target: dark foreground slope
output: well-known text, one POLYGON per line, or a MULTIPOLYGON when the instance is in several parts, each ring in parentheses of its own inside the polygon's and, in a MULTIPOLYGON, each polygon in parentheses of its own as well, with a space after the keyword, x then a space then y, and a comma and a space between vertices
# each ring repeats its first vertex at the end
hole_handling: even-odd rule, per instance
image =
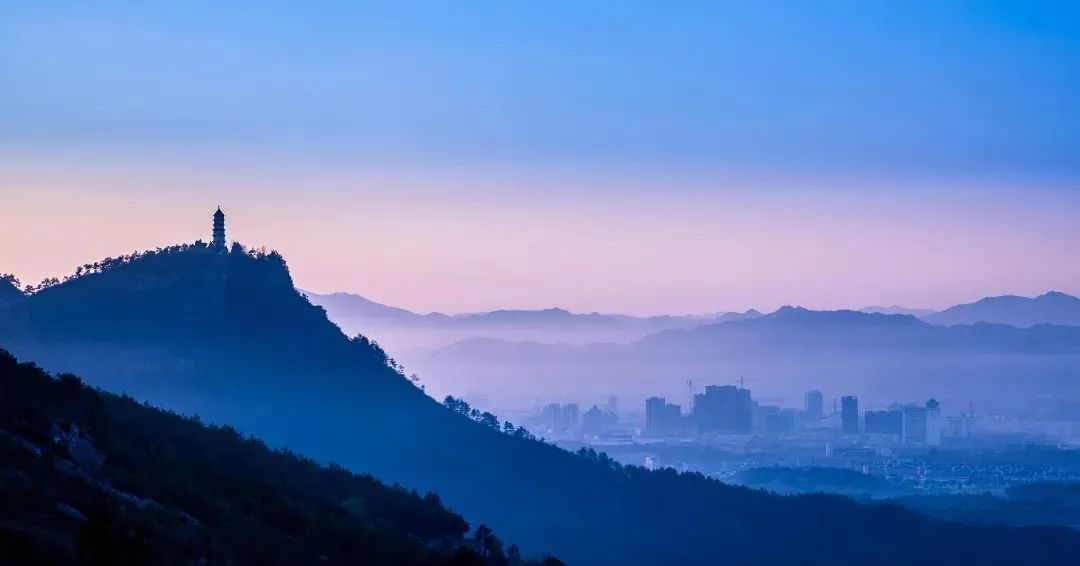
POLYGON ((776 563, 889 564, 950 561, 981 564, 1070 563, 1080 550, 1080 534, 1069 530, 963 526, 938 522, 892 507, 864 507, 848 499, 830 496, 780 497, 715 482, 700 476, 617 467, 606 459, 576 456, 549 445, 503 433, 442 407, 402 377, 379 349, 363 339, 348 339, 294 289, 283 261, 276 254, 212 253, 200 247, 186 247, 110 264, 103 270, 36 293, 0 320, 0 344, 55 369, 77 369, 95 384, 258 434, 268 441, 420 490, 431 490, 471 521, 488 523, 505 538, 522 544, 526 554, 552 553, 575 564, 776 563))
POLYGON ((19 364, 11 355, 0 349, 0 511, 0 563, 198 564, 485 564, 479 545, 464 538, 468 526, 462 517, 444 508, 433 493, 425 497, 337 467, 326 468, 286 451, 268 449, 261 441, 243 437, 232 427, 209 428, 198 422, 88 388, 69 373, 55 380, 32 364, 19 364))

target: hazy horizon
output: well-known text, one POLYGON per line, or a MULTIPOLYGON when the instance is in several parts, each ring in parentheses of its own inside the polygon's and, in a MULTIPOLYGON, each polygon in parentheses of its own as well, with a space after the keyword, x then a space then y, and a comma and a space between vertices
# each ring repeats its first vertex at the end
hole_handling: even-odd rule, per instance
POLYGON ((517 566, 700 564, 1073 564, 1080 541, 1080 2, 779 0, 359 1, 14 1, 0 9, 0 562, 26 564, 381 564, 517 566), (913 316, 883 316, 870 309, 904 309, 913 316))
POLYGON ((0 269, 32 282, 68 273, 86 261, 209 236, 209 215, 218 204, 227 211, 229 239, 283 251, 300 286, 321 291, 349 291, 419 312, 471 312, 505 308, 547 308, 640 314, 767 310, 790 304, 822 309, 894 304, 937 309, 995 294, 1036 295, 1052 289, 1080 295, 1080 223, 1080 111, 1080 43, 1075 6, 1028 6, 1000 2, 945 6, 932 2, 909 2, 903 11, 869 4, 668 6, 660 12, 635 3, 466 7, 314 4, 297 11, 281 5, 83 6, 38 2, 9 9, 0 25, 0 76, 16 77, 0 93, 0 180, 0 269))

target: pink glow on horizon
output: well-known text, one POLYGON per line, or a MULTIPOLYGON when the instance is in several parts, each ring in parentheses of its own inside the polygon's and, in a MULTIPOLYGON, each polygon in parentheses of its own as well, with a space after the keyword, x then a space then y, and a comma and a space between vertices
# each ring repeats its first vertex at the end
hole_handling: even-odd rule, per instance
POLYGON ((676 313, 775 308, 789 303, 818 308, 854 308, 874 304, 937 308, 996 294, 1036 295, 1051 289, 1080 294, 1078 199, 1075 191, 1028 192, 1013 190, 904 191, 804 188, 733 183, 718 191, 670 190, 653 180, 587 178, 573 187, 573 179, 526 175, 490 179, 383 172, 351 176, 331 174, 299 178, 170 170, 153 172, 73 166, 53 173, 28 167, 0 175, 0 205, 6 220, 0 227, 0 272, 13 272, 27 283, 71 272, 76 265, 111 255, 209 237, 211 211, 220 203, 228 216, 228 239, 280 250, 288 260, 298 286, 315 291, 348 291, 416 311, 468 312, 502 308, 543 308, 557 306, 583 312, 676 313))

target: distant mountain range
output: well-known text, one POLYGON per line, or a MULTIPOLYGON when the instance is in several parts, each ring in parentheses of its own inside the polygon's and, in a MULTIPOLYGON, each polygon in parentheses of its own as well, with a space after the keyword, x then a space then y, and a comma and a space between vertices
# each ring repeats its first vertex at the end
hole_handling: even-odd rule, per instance
POLYGON ((919 317, 925 317, 936 312, 932 309, 912 308, 903 307, 898 305, 888 306, 870 306, 859 309, 861 312, 873 314, 901 314, 919 317))
MULTIPOLYGON (((464 340, 479 338, 578 345, 607 342, 628 343, 651 334, 668 330, 689 329, 718 323, 759 318, 763 314, 757 310, 699 315, 668 315, 641 317, 618 314, 574 313, 558 308, 538 310, 499 310, 487 312, 451 315, 440 313, 421 314, 375 302, 358 295, 346 293, 321 294, 304 292, 312 303, 324 307, 331 318, 349 333, 365 333, 406 356, 421 350, 432 350, 464 340)), ((869 314, 910 315, 936 325, 974 324, 982 322, 1023 327, 1045 324, 1080 326, 1080 299, 1060 292, 1050 292, 1035 298, 1001 297, 986 298, 969 305, 959 305, 941 311, 897 306, 869 306, 856 311, 869 314)))
POLYGON ((484 391, 499 402, 523 405, 536 396, 555 400, 604 399, 607 392, 618 391, 635 407, 648 395, 663 395, 679 400, 687 399, 687 381, 701 385, 732 383, 743 377, 757 395, 785 399, 797 407, 801 391, 822 387, 835 396, 857 394, 872 406, 935 397, 963 407, 971 400, 988 407, 1029 410, 1034 399, 1080 400, 1080 327, 1044 325, 1026 328, 983 323, 951 326, 934 325, 912 316, 875 314, 852 311, 814 311, 790 306, 758 318, 661 331, 628 344, 554 345, 536 342, 477 339, 464 340, 413 360, 411 365, 434 386, 484 391))
POLYGON ((762 314, 752 309, 742 313, 723 313, 700 316, 684 316, 672 315, 640 317, 619 314, 575 313, 559 308, 536 310, 504 310, 450 315, 441 313, 422 314, 378 303, 358 295, 346 293, 321 294, 303 291, 311 302, 325 308, 329 316, 347 332, 368 334, 395 351, 404 352, 441 347, 462 340, 481 337, 554 343, 583 344, 598 342, 628 342, 662 330, 693 327, 709 323, 758 317, 762 314))
POLYGON ((742 375, 765 393, 791 395, 797 387, 842 387, 874 398, 953 394, 955 404, 990 396, 978 379, 990 380, 1014 392, 1012 402, 1028 402, 1038 393, 1071 396, 1077 387, 1059 382, 1076 365, 1068 342, 1075 333, 1060 327, 1015 333, 1021 322, 1080 324, 1066 315, 1078 299, 1058 292, 1032 299, 1010 298, 1012 318, 1001 318, 994 298, 940 312, 902 307, 868 307, 855 311, 814 311, 788 306, 766 316, 757 311, 711 315, 637 317, 615 314, 575 314, 562 309, 498 311, 459 315, 413 313, 348 294, 307 294, 314 303, 324 305, 330 318, 351 333, 359 332, 378 340, 437 392, 476 393, 500 406, 531 407, 538 397, 547 400, 604 399, 614 391, 629 395, 629 400, 660 393, 682 400, 688 379, 698 384, 732 382, 742 375), (952 318, 957 311, 970 313, 964 318, 952 318))
MULTIPOLYGON (((185 414, 198 414, 208 423, 233 425, 243 434, 258 434, 273 446, 286 446, 322 462, 333 462, 415 490, 437 492, 439 500, 427 499, 430 510, 442 503, 468 520, 490 524, 501 537, 520 543, 528 556, 551 552, 573 564, 808 563, 819 561, 824 547, 832 564, 943 562, 994 564, 1065 564, 1074 559, 1080 535, 1067 529, 1017 529, 940 523, 897 508, 862 504, 837 496, 782 497, 722 484, 699 475, 620 466, 594 453, 571 454, 551 445, 496 429, 436 402, 398 372, 387 354, 362 337, 349 339, 295 290, 283 258, 274 253, 216 252, 195 244, 114 260, 92 272, 39 291, 0 313, 0 346, 53 371, 77 371, 93 385, 185 414)), ((797 320, 818 315, 795 314, 723 323, 692 330, 668 330, 645 342, 612 348, 664 347, 682 333, 713 344, 716 328, 749 329, 802 324, 797 320)), ((853 323, 910 329, 929 327, 915 319, 853 314, 853 323)), ((381 526, 374 500, 355 503, 355 512, 381 526)), ((264 517, 313 534, 310 520, 291 521, 289 514, 264 517)), ((334 492, 343 500, 350 496, 344 485, 334 482, 318 486, 318 493, 334 492)), ((525 382, 532 379, 529 364, 503 378, 525 382)), ((236 466, 229 451, 204 465, 236 466)), ((254 499, 236 503, 250 510, 269 510, 254 499)), ((261 490, 260 497, 278 498, 285 489, 261 490)), ((180 441, 155 447, 205 444, 180 441)), ((213 470, 211 477, 227 477, 225 471, 213 470)))
POLYGON ((970 324, 981 322, 1027 327, 1044 324, 1080 326, 1080 298, 1059 292, 1049 292, 1033 298, 1014 296, 1002 296, 985 298, 970 304, 958 305, 924 317, 929 323, 947 325, 970 324))

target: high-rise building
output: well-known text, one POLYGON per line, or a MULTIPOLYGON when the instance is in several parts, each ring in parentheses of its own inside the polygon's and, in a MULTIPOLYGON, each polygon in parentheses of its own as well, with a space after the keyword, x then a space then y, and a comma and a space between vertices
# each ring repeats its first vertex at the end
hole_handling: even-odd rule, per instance
POLYGON ((955 438, 971 438, 974 434, 974 419, 973 415, 968 414, 964 414, 959 416, 946 417, 946 427, 943 431, 947 436, 955 438))
POLYGON ((664 410, 664 414, 661 433, 665 436, 679 436, 683 435, 683 422, 681 410, 681 406, 676 404, 666 404, 664 410))
POLYGON ((582 414, 582 432, 587 435, 598 435, 604 432, 606 427, 605 414, 596 404, 582 414))
POLYGON ((896 410, 884 410, 880 411, 865 411, 864 427, 865 432, 873 434, 888 434, 900 437, 903 432, 903 412, 896 410))
POLYGON ((211 245, 212 249, 219 251, 225 251, 226 247, 225 234, 225 216, 219 206, 213 216, 213 222, 212 241, 211 245))
POLYGON ((941 442, 943 423, 940 408, 940 404, 935 399, 931 398, 926 404, 926 429, 925 446, 939 446, 941 442))
POLYGON ((819 390, 812 390, 805 393, 804 398, 804 410, 805 420, 809 423, 816 423, 822 420, 824 416, 823 393, 819 390))
POLYGON ((644 435, 648 437, 660 437, 664 435, 663 430, 663 425, 666 409, 666 400, 662 397, 651 397, 646 399, 645 406, 645 414, 646 418, 645 431, 644 435))
POLYGON ((907 444, 930 447, 940 445, 943 431, 943 421, 940 409, 940 404, 934 399, 930 399, 921 407, 914 406, 905 408, 904 413, 903 442, 907 444))
POLYGON ((753 406, 750 390, 730 385, 721 386, 711 385, 705 387, 705 394, 694 395, 694 404, 693 411, 698 427, 701 432, 717 431, 735 433, 748 433, 752 431, 753 423, 753 406))
POLYGON ((556 403, 545 405, 543 412, 544 423, 547 429, 554 431, 561 430, 563 421, 562 418, 562 408, 560 404, 556 403))
POLYGON ((735 410, 732 421, 732 430, 736 432, 745 433, 751 432, 753 427, 753 416, 754 404, 752 400, 750 390, 740 387, 737 389, 735 410))
POLYGON ((579 426, 579 409, 577 404, 569 404, 563 405, 561 413, 562 421, 561 430, 573 432, 578 430, 579 426))
POLYGON ((925 444, 926 436, 926 428, 927 412, 925 407, 912 406, 910 407, 905 407, 903 414, 902 441, 905 444, 921 446, 925 444))
POLYGON ((794 431, 795 425, 795 413, 791 410, 784 410, 772 413, 765 415, 765 428, 767 433, 771 435, 779 435, 790 434, 794 431))
POLYGON ((841 398, 841 428, 843 433, 848 434, 857 434, 859 431, 859 423, 858 400, 856 396, 845 396, 841 398))

